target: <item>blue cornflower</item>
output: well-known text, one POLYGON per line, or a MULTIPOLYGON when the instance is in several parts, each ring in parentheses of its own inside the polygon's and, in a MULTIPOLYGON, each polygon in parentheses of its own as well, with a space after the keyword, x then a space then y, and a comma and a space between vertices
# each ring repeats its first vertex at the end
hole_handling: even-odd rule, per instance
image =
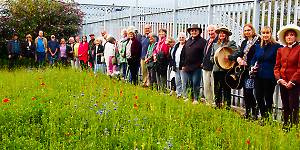
POLYGON ((116 106, 114 109, 115 110, 117 110, 116 106))
POLYGON ((81 96, 84 96, 84 92, 83 93, 82 91, 81 96))
POLYGON ((97 107, 98 106, 95 102, 94 106, 97 107))
POLYGON ((101 115, 103 114, 103 110, 99 110, 95 113, 101 115))

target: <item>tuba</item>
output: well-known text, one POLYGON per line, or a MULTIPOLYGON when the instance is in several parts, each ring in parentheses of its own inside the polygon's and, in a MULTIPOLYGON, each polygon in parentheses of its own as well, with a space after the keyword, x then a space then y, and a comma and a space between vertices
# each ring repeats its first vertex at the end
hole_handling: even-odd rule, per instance
POLYGON ((225 61, 225 57, 227 57, 233 53, 234 52, 231 48, 224 46, 225 47, 221 47, 217 49, 214 55, 214 61, 217 66, 222 69, 227 70, 231 69, 235 64, 235 62, 233 61, 225 61))

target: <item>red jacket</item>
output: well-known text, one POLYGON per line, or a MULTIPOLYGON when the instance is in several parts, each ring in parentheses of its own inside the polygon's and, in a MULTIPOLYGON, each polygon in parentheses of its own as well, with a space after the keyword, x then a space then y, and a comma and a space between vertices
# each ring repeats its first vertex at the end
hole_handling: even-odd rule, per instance
POLYGON ((290 48, 286 46, 278 49, 276 59, 276 63, 274 69, 274 74, 276 79, 282 79, 288 82, 290 81, 296 84, 300 84, 300 47, 299 43, 296 43, 296 44, 291 47, 293 48, 290 48))
POLYGON ((163 53, 166 58, 169 54, 169 52, 170 46, 169 46, 165 43, 166 41, 166 37, 165 37, 161 39, 160 38, 157 44, 156 48, 153 52, 153 55, 157 55, 159 52, 163 52, 163 53))
POLYGON ((88 59, 88 53, 89 45, 86 41, 84 44, 81 42, 78 49, 78 54, 79 60, 82 60, 86 63, 88 59))

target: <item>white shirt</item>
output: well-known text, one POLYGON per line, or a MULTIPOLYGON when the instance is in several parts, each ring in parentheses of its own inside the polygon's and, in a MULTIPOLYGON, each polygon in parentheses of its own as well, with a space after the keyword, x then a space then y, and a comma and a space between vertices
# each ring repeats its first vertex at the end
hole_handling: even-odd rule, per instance
POLYGON ((180 44, 175 53, 175 58, 176 68, 179 68, 180 56, 184 45, 182 45, 180 44))

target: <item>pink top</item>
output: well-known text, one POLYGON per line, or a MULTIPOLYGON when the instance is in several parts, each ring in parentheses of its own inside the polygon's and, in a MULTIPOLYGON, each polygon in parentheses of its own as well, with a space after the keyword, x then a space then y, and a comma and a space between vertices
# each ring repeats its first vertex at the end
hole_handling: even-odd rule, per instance
POLYGON ((66 52, 66 45, 64 44, 65 45, 60 45, 60 57, 67 57, 66 52))
POLYGON ((165 43, 166 41, 166 37, 165 37, 161 39, 160 38, 155 49, 153 52, 153 55, 157 55, 157 52, 158 54, 161 50, 163 52, 164 56, 168 56, 169 55, 169 51, 170 47, 165 43))
POLYGON ((89 48, 88 42, 83 43, 81 42, 78 49, 78 54, 79 60, 82 60, 86 63, 88 59, 88 46, 89 48))

